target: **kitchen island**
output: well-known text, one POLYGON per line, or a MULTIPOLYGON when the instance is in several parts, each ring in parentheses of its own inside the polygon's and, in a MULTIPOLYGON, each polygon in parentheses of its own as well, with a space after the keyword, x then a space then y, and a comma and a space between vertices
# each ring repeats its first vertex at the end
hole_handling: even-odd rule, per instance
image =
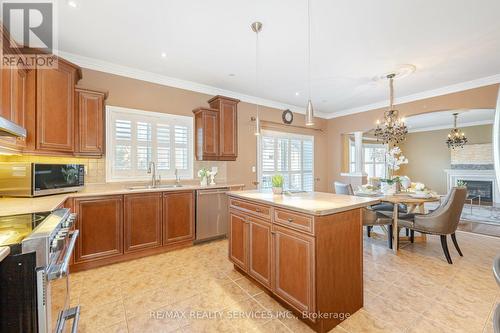
POLYGON ((251 278, 267 289, 268 293, 292 311, 317 332, 326 332, 330 330, 363 306, 363 254, 362 231, 362 208, 377 203, 376 199, 317 192, 275 195, 267 192, 253 191, 229 191, 229 259, 238 270, 251 278))

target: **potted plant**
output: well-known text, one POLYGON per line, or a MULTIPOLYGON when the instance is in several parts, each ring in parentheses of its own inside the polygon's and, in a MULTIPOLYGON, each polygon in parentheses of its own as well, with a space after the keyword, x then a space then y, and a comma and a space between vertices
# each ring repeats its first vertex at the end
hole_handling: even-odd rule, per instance
POLYGON ((283 186, 284 180, 283 176, 279 174, 277 174, 272 177, 272 190, 274 194, 282 194, 283 190, 283 186))
POLYGON ((381 192, 387 195, 392 195, 398 192, 398 187, 400 187, 400 178, 394 175, 394 172, 400 169, 400 165, 408 164, 408 160, 402 153, 399 147, 394 147, 386 153, 386 161, 388 169, 388 178, 384 179, 381 179, 381 192))
POLYGON ((198 172, 198 177, 200 177, 200 185, 203 186, 207 186, 208 184, 208 180, 209 170, 205 168, 201 168, 198 172))

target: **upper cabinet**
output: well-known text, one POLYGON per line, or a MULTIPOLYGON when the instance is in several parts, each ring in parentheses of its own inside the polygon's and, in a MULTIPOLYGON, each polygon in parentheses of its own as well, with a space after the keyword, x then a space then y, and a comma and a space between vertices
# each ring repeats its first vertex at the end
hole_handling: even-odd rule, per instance
POLYGON ((218 110, 207 108, 198 108, 193 111, 195 119, 195 134, 196 156, 196 160, 217 160, 219 155, 219 114, 218 110))
POLYGON ((237 105, 239 100, 217 95, 208 101, 209 105, 213 109, 219 110, 219 156, 218 160, 232 161, 236 160, 238 153, 238 143, 237 134, 238 130, 237 117, 237 105))
POLYGON ((80 88, 75 88, 75 101, 76 105, 75 112, 76 119, 75 130, 75 154, 81 156, 102 156, 104 153, 104 127, 105 129, 104 109, 106 93, 97 91, 80 88))
MULTIPOLYGON (((25 118, 27 99, 27 76, 28 70, 19 65, 15 67, 2 67, 0 70, 0 116, 22 127, 25 127, 25 118)), ((0 137, 0 146, 12 151, 19 151, 25 146, 26 142, 24 138, 4 137, 0 137)), ((3 55, 4 50, 0 47, 0 54, 3 55)), ((0 31, 3 35, 4 30, 0 31)), ((7 39, 9 37, 5 36, 3 37, 7 39)))
POLYGON ((41 151, 69 153, 74 153, 75 109, 74 86, 80 78, 79 68, 59 58, 57 68, 45 69, 37 69, 36 76, 36 150, 41 151))
POLYGON ((232 161, 236 160, 238 153, 237 126, 237 106, 239 100, 221 96, 216 96, 208 101, 210 108, 198 108, 193 111, 195 118, 195 138, 196 156, 197 160, 212 160, 232 161))

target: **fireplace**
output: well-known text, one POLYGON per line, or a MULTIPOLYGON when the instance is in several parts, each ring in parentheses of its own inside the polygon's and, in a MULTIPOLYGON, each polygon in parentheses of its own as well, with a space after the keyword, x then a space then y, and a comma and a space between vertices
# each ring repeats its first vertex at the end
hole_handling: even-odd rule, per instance
POLYGON ((493 182, 491 181, 459 179, 467 184, 468 195, 467 199, 478 199, 479 196, 482 202, 493 202, 493 182))
POLYGON ((469 193, 469 198, 476 196, 481 195, 481 202, 488 204, 494 203, 496 204, 500 204, 500 190, 496 180, 495 169, 446 169, 445 171, 447 175, 447 185, 448 191, 458 184, 460 180, 466 182, 469 193))

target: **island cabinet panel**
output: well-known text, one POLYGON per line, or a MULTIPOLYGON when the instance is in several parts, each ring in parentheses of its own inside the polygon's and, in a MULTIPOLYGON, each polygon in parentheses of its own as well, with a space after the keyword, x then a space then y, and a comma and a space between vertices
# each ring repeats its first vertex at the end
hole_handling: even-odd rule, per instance
POLYGON ((260 200, 254 200, 250 198, 230 195, 229 258, 237 268, 263 286, 269 289, 271 295, 292 311, 317 332, 328 332, 363 306, 363 260, 361 211, 358 207, 339 212, 337 207, 332 213, 324 215, 301 212, 275 205, 272 200, 268 206, 260 200))
POLYGON ((194 191, 185 191, 181 192, 163 193, 163 245, 181 242, 185 241, 194 240, 194 191))
POLYGON ((232 211, 230 212, 229 235, 229 257, 231 261, 244 271, 248 271, 248 253, 249 249, 248 244, 248 223, 245 216, 241 214, 232 211))
POLYGON ((125 253, 145 249, 158 247, 162 245, 161 227, 162 223, 162 197, 161 193, 145 193, 141 194, 132 194, 124 196, 124 249, 125 253))
POLYGON ((57 68, 51 69, 36 69, 36 124, 36 149, 40 151, 60 152, 73 154, 74 148, 74 131, 75 121, 74 86, 78 76, 76 67, 64 61, 60 60, 57 68))
POLYGON ((106 97, 106 93, 78 88, 75 89, 76 111, 76 120, 77 118, 75 134, 75 154, 82 156, 94 156, 98 157, 103 155, 104 151, 104 102, 106 97))
POLYGON ((247 219, 249 227, 249 254, 248 271, 251 276, 260 282, 266 287, 271 288, 271 238, 272 228, 271 223, 256 218, 248 217, 247 219))
POLYGON ((75 263, 98 259, 122 255, 123 251, 123 199, 121 195, 113 196, 88 197, 74 198, 73 204, 75 212, 77 215, 76 229, 80 231, 75 252, 75 263))
POLYGON ((314 264, 315 242, 313 237, 284 228, 275 226, 273 229, 274 238, 273 243, 274 275, 274 292, 282 299, 294 307, 297 311, 310 313, 314 312, 314 300, 315 292, 314 285, 315 281, 314 276, 314 264))

